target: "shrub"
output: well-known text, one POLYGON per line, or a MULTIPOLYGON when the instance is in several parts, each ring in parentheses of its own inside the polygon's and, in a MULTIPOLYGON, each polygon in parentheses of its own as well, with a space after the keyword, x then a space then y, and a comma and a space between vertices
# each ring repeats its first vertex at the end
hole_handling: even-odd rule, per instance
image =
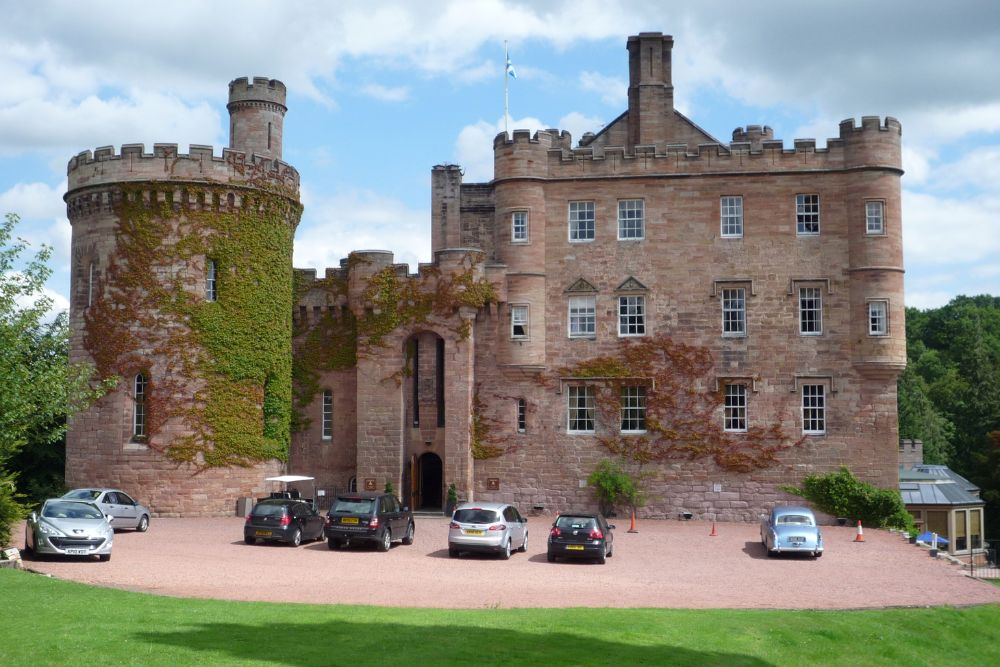
POLYGON ((603 459, 588 477, 588 484, 594 487, 602 514, 610 515, 615 506, 622 506, 634 509, 644 504, 644 497, 639 487, 637 480, 622 469, 620 465, 609 459, 603 459))
POLYGON ((12 545, 12 529, 25 515, 25 507, 18 501, 24 498, 16 492, 13 475, 6 475, 0 472, 0 548, 12 545))
POLYGON ((394 494, 394 487, 391 481, 386 481, 384 489, 384 493, 387 494, 394 494))
POLYGON ((838 472, 825 475, 809 475, 803 481, 801 487, 788 485, 780 487, 785 491, 809 500, 820 510, 834 516, 847 518, 874 527, 890 527, 915 532, 913 518, 906 509, 898 490, 881 488, 859 480, 843 465, 838 472))

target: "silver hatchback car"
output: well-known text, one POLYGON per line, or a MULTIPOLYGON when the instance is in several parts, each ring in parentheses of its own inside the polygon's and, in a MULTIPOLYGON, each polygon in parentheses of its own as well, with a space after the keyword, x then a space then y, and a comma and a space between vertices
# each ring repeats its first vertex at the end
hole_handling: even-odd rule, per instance
POLYGON ((457 507, 453 513, 449 529, 448 542, 449 557, 457 558, 461 552, 490 552, 499 554, 502 559, 508 559, 514 549, 523 552, 527 550, 528 542, 527 518, 523 517, 513 505, 502 503, 463 503, 457 507))

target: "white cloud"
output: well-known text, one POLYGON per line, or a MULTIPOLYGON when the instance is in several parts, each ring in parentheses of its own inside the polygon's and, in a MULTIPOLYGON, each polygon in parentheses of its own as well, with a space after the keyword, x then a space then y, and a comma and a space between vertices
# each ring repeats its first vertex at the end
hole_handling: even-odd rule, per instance
POLYGON ((65 181, 55 188, 41 182, 25 183, 18 183, 6 191, 0 194, 0 215, 9 212, 18 214, 23 220, 37 218, 59 218, 65 216, 66 210, 62 197, 66 190, 66 185, 65 181))
POLYGON ((340 260, 356 249, 376 249, 393 251, 397 263, 407 262, 414 271, 417 263, 430 261, 430 216, 428 211, 411 209, 398 200, 369 191, 357 190, 340 191, 328 196, 314 193, 309 187, 303 185, 302 198, 305 209, 304 218, 297 231, 294 250, 294 267, 299 268, 315 268, 321 276, 325 268, 339 267, 340 260))
POLYGON ((973 199, 955 199, 935 196, 931 194, 904 190, 903 195, 904 252, 907 262, 915 261, 924 264, 941 264, 962 263, 968 265, 987 259, 994 261, 1000 254, 1000 234, 996 233, 996 220, 1000 218, 1000 199, 981 197, 973 199))
POLYGON ((410 93, 410 89, 404 86, 392 87, 388 87, 378 84, 368 84, 362 87, 361 92, 366 95, 375 99, 386 102, 399 102, 404 101, 409 98, 410 93))
MULTIPOLYGON (((501 119, 493 124, 482 121, 463 127, 456 140, 455 149, 455 161, 464 169, 464 182, 485 182, 493 179, 493 139, 504 130, 503 123, 501 119)), ((526 129, 533 133, 546 127, 539 119, 531 117, 513 119, 509 122, 508 131, 512 132, 516 129, 526 129)))
POLYGON ((584 133, 588 132, 599 133, 604 125, 604 120, 600 118, 586 116, 578 112, 571 112, 559 120, 558 127, 563 130, 569 131, 573 139, 573 145, 578 144, 584 133))
POLYGON ((583 90, 596 93, 603 103, 616 108, 620 111, 627 107, 628 101, 628 82, 620 78, 606 76, 595 72, 585 71, 579 75, 579 82, 583 90))

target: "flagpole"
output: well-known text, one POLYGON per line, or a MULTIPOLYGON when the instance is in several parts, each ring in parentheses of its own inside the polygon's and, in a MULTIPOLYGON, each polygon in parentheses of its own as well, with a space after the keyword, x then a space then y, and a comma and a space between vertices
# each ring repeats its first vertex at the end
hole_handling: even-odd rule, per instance
POLYGON ((503 75, 504 81, 504 127, 505 137, 507 136, 508 130, 508 78, 509 74, 508 69, 509 60, 508 49, 508 43, 506 39, 504 43, 505 49, 505 55, 503 75))

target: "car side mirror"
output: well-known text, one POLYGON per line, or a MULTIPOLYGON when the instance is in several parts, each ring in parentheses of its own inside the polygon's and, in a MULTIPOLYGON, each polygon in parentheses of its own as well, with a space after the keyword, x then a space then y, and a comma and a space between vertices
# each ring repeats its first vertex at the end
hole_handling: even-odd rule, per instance
POLYGON ((616 529, 616 528, 615 524, 608 524, 608 528, 612 530, 616 529))
POLYGON ((528 523, 528 518, 526 517, 522 517, 521 520, 522 523, 528 523))
POLYGON ((114 517, 110 515, 105 515, 106 520, 110 523, 111 522, 114 520, 114 517))
POLYGON ((407 512, 411 510, 410 509, 408 506, 403 506, 402 509, 403 512, 407 512))

